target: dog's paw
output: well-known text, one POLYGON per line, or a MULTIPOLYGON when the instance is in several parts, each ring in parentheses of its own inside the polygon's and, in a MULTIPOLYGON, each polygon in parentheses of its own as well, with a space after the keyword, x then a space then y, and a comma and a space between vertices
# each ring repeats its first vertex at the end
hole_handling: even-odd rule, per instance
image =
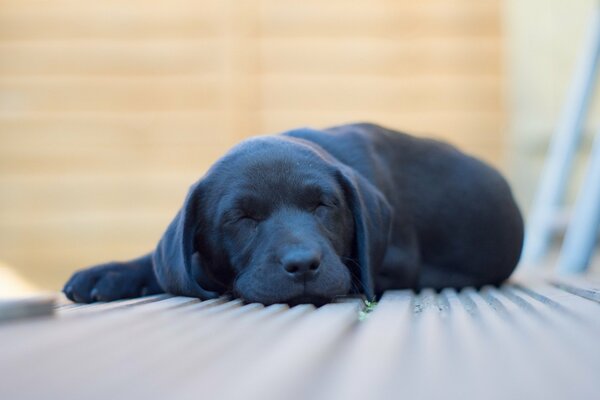
POLYGON ((120 299, 140 297, 141 296, 155 294, 163 292, 152 273, 136 266, 125 263, 111 262, 76 272, 64 286, 63 291, 70 300, 81 303, 90 303, 98 301, 111 301, 120 299))

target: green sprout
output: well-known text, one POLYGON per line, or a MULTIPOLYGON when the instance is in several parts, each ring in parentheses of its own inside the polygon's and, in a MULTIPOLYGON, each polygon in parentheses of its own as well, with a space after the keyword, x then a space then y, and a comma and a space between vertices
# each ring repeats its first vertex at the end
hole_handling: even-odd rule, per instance
POLYGON ((359 313, 359 321, 363 321, 367 319, 369 314, 374 310, 378 302, 374 301, 364 300, 364 307, 359 313))

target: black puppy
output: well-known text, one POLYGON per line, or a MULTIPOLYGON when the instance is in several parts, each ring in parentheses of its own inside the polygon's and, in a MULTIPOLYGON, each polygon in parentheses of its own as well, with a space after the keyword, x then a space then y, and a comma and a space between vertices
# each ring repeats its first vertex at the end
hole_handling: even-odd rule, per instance
POLYGON ((523 238, 523 221, 508 185, 499 173, 484 163, 442 142, 414 137, 371 124, 352 124, 322 130, 298 129, 277 136, 257 137, 242 142, 217 162, 200 181, 192 185, 181 209, 152 253, 129 262, 113 262, 76 272, 63 288, 68 298, 80 302, 108 301, 164 292, 208 299, 228 292, 249 302, 272 303, 325 303, 349 293, 363 293, 371 300, 387 289, 462 287, 501 283, 512 273, 520 257, 523 238))

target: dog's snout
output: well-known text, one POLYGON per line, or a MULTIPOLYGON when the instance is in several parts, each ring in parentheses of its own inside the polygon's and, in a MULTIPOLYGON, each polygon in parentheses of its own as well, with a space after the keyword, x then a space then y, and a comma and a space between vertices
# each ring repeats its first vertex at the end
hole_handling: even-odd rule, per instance
POLYGON ((281 262, 285 271, 294 277, 301 278, 315 276, 319 269, 321 262, 321 255, 318 250, 300 249, 295 249, 287 252, 282 258, 281 262))

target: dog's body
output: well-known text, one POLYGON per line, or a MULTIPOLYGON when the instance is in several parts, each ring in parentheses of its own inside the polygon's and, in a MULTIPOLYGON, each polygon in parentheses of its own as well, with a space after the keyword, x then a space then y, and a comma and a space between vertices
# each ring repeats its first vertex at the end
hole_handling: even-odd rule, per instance
POLYGON ((66 295, 75 301, 86 302, 124 298, 162 292, 207 298, 230 292, 245 300, 266 303, 323 303, 352 292, 360 292, 372 299, 387 289, 460 287, 502 283, 512 272, 519 261, 523 238, 523 221, 506 182, 494 169, 442 142, 417 138, 370 124, 352 124, 323 130, 299 129, 281 135, 249 139, 234 148, 213 166, 206 176, 192 187, 183 206, 153 253, 130 262, 105 264, 76 273, 65 286, 66 295))

